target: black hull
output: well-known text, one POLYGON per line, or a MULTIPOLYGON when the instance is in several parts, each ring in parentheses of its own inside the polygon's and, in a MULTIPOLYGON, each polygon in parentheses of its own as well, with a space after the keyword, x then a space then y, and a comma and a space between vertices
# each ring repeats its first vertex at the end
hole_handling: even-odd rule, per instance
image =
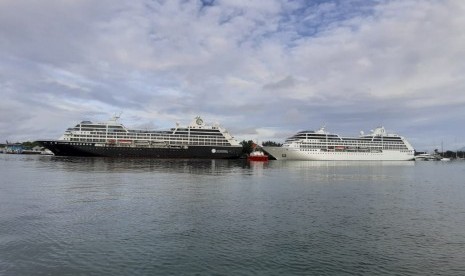
POLYGON ((97 145, 94 143, 59 141, 43 141, 36 141, 54 153, 57 156, 71 156, 94 157, 132 157, 155 158, 180 158, 187 159, 191 158, 206 159, 236 159, 240 157, 242 153, 242 147, 238 146, 192 146, 192 145, 185 147, 145 147, 123 146, 97 145))

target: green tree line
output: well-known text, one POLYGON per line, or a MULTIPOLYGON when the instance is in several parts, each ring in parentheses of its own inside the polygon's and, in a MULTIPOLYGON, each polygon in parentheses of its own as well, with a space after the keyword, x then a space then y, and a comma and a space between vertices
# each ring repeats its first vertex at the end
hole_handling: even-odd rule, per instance
MULTIPOLYGON (((243 148, 242 151, 243 154, 249 154, 253 151, 255 143, 251 140, 246 141, 246 139, 239 143, 241 144, 243 148)), ((266 141, 261 144, 264 146, 282 146, 282 144, 271 141, 266 141)))

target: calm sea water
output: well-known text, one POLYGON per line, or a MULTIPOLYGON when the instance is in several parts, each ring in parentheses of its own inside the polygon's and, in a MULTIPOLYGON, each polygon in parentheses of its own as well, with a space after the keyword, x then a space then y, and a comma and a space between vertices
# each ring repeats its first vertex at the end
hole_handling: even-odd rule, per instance
POLYGON ((0 154, 0 275, 334 275, 465 275, 465 162, 293 162, 271 161, 266 164, 242 161, 73 158, 0 154))

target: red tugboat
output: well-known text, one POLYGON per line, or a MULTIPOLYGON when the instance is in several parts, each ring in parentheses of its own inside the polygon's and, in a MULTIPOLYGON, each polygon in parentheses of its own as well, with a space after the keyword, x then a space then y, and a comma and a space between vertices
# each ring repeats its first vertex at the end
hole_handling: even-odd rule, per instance
POLYGON ((247 158, 248 161, 252 161, 267 162, 269 159, 267 154, 266 156, 263 152, 256 149, 257 148, 257 144, 254 143, 252 146, 253 147, 253 151, 251 152, 247 158))
POLYGON ((263 153, 264 152, 258 151, 254 151, 248 156, 247 160, 250 161, 254 161, 267 162, 269 160, 268 156, 263 153))

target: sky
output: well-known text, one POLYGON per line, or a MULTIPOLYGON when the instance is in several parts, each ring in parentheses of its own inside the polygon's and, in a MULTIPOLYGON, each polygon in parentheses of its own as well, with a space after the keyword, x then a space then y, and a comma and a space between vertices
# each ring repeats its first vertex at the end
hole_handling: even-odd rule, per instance
POLYGON ((198 114, 208 123, 218 122, 239 140, 272 141, 281 142, 298 131, 317 129, 324 125, 327 131, 345 136, 356 136, 382 125, 390 132, 405 136, 417 150, 450 149, 465 147, 465 0, 266 0, 181 0, 130 0, 0 0, 0 141, 24 141, 60 137, 66 129, 83 120, 104 121, 121 112, 121 122, 127 127, 145 129, 169 129, 177 123, 188 124, 198 114))

